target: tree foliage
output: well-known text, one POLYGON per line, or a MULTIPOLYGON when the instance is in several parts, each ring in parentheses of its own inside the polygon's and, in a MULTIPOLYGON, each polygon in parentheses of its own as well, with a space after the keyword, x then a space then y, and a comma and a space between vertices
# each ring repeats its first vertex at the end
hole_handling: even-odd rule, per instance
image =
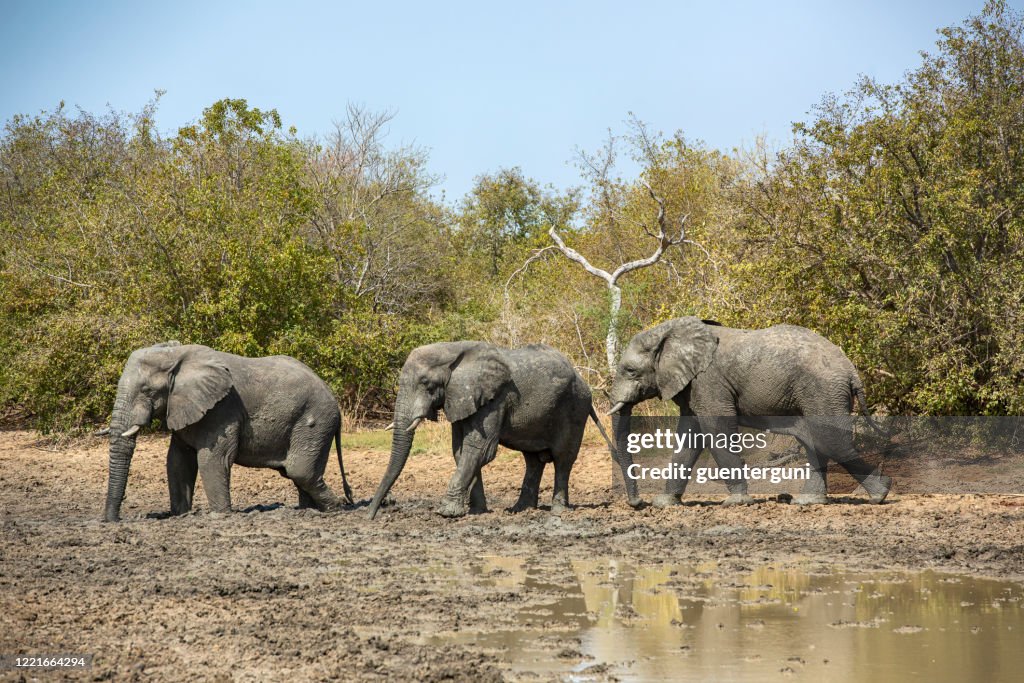
POLYGON ((64 107, 7 121, 0 136, 0 414, 48 428, 77 428, 106 419, 121 366, 133 347, 173 338, 249 355, 284 353, 301 358, 329 381, 348 413, 382 417, 389 411, 398 369, 412 346, 438 339, 477 338, 513 344, 543 341, 565 351, 598 390, 610 379, 604 356, 610 328, 624 337, 671 317, 693 314, 743 328, 790 322, 817 330, 844 348, 861 370, 875 409, 895 413, 1020 413, 1024 408, 1024 316, 1024 23, 1004 2, 990 1, 979 15, 941 32, 935 49, 897 84, 863 79, 845 94, 826 96, 784 150, 718 151, 679 133, 663 137, 634 118, 598 152, 578 154, 582 186, 561 191, 542 185, 515 167, 482 174, 465 198, 451 206, 437 200, 425 150, 387 141, 391 113, 349 108, 325 138, 300 139, 275 110, 258 109, 242 99, 220 99, 171 136, 154 125, 160 94, 138 113, 72 111, 64 107), (607 285, 552 249, 552 233, 605 272, 653 253, 662 223, 673 237, 686 219, 682 240, 665 242, 657 262, 620 279, 621 310, 609 311, 607 285), (619 169, 624 154, 639 170, 631 175, 619 169))

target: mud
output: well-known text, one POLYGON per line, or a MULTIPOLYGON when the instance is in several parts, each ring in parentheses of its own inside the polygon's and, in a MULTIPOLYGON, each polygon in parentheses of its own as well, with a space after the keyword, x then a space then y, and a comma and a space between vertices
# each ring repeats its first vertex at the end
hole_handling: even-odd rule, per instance
MULTIPOLYGON (((767 499, 752 507, 722 508, 704 493, 684 507, 632 511, 614 487, 607 452, 592 444, 580 455, 570 488, 574 509, 555 517, 543 509, 514 515, 502 511, 515 501, 522 475, 521 457, 505 451, 483 471, 491 512, 450 522, 432 512, 454 467, 442 430, 418 434, 416 451, 392 493, 398 502, 370 523, 363 510, 387 464, 387 440, 376 434, 348 435, 344 461, 361 507, 332 515, 297 509, 293 485, 273 472, 235 468, 231 492, 237 513, 224 517, 211 516, 199 490, 194 514, 172 519, 146 518, 168 508, 164 465, 167 437, 143 437, 135 456, 120 525, 98 523, 106 487, 106 443, 95 438, 54 448, 29 432, 0 432, 0 654, 92 654, 93 668, 83 672, 0 672, 0 679, 165 680, 539 680, 679 677, 679 672, 814 680, 826 675, 854 680, 891 669, 913 643, 939 653, 953 648, 975 676, 998 681, 1013 669, 1000 643, 1019 636, 1020 583, 1024 578, 1024 496, 893 495, 885 506, 866 505, 856 492, 829 506, 801 508, 767 499), (596 645, 600 639, 621 646, 613 652, 596 645)), ((340 477, 332 464, 327 481, 340 490, 340 477)), ((551 496, 549 470, 541 498, 551 496)))

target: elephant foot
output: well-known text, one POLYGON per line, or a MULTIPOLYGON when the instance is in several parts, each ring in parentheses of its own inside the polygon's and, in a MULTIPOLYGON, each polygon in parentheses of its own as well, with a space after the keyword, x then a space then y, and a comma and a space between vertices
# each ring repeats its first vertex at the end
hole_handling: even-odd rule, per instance
POLYGON ((657 495, 652 501, 652 505, 657 508, 663 508, 681 505, 681 496, 679 495, 666 493, 657 495))
POLYGON ((822 493, 800 493, 793 497, 793 503, 800 505, 821 505, 828 504, 829 501, 827 495, 822 493))
POLYGON ((470 505, 469 510, 469 514, 484 514, 490 511, 488 509, 485 505, 480 506, 476 505, 470 505))
POLYGON ((517 514, 538 507, 536 502, 532 503, 520 500, 506 510, 510 513, 517 514))
POLYGON ((465 516, 468 510, 468 506, 463 502, 449 498, 444 498, 436 511, 440 515, 447 518, 455 518, 465 516))
POLYGON ((550 512, 553 514, 560 514, 569 510, 569 505, 559 500, 556 500, 551 502, 550 512))
POLYGON ((723 501, 722 505, 725 506, 748 505, 754 504, 758 501, 746 493, 732 493, 723 501))
POLYGON ((633 498, 628 499, 628 503, 633 509, 637 510, 642 509, 645 505, 644 501, 639 497, 633 498))
POLYGON ((871 487, 874 490, 869 491, 871 504, 880 504, 884 502, 891 488, 892 482, 892 478, 886 475, 880 475, 876 477, 878 481, 871 487))

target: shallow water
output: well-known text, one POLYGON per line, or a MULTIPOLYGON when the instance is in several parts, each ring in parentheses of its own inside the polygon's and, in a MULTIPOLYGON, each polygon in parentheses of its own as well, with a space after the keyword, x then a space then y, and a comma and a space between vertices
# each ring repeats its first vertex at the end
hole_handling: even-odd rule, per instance
POLYGON ((839 569, 823 574, 765 566, 743 574, 721 575, 713 565, 636 566, 617 560, 571 561, 572 576, 552 578, 518 558, 484 557, 476 579, 505 590, 526 589, 552 595, 555 600, 518 608, 513 629, 483 633, 460 633, 430 638, 431 642, 471 643, 492 651, 516 671, 552 674, 571 680, 588 680, 608 674, 624 680, 719 680, 748 681, 780 678, 840 681, 981 681, 1020 680, 1024 666, 1024 588, 1021 584, 928 572, 852 572, 839 569))

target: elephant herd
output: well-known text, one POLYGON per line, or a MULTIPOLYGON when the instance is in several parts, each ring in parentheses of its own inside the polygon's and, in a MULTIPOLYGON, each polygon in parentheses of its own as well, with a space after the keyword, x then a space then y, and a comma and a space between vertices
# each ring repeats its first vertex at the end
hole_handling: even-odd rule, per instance
MULTIPOLYGON (((541 344, 512 349, 474 341, 435 343, 412 350, 401 371, 394 416, 390 462, 368 510, 374 519, 407 461, 416 427, 424 420, 436 420, 441 409, 451 424, 456 469, 437 512, 447 518, 487 509, 481 468, 494 459, 499 445, 523 453, 526 471, 514 512, 537 506, 544 465, 554 463, 553 512, 569 506, 568 483, 589 418, 597 425, 622 473, 629 504, 642 506, 636 481, 628 474, 633 461, 627 447, 634 405, 655 397, 676 402, 680 412, 679 430, 731 433, 765 415, 794 418, 773 430, 794 435, 807 450, 811 475, 794 501, 803 504, 826 503, 826 463, 834 459, 859 481, 875 503, 884 501, 892 480, 868 465, 854 452, 851 429, 807 430, 801 417, 848 420, 855 401, 866 414, 863 387, 854 366, 838 347, 808 329, 784 324, 761 330, 732 329, 711 321, 690 317, 670 320, 636 335, 624 349, 611 391, 614 443, 607 435, 593 408, 591 390, 563 353, 541 344)), ((354 504, 342 462, 340 412, 331 389, 308 367, 291 357, 246 358, 198 346, 168 342, 133 351, 120 378, 109 429, 109 477, 104 520, 118 521, 137 433, 157 417, 171 433, 166 465, 172 515, 190 511, 198 475, 213 513, 231 511, 230 478, 232 465, 274 469, 295 483, 300 506, 330 511, 354 504), (323 480, 332 445, 336 448, 345 497, 339 497, 323 480)), ((687 480, 671 479, 653 504, 660 506, 679 504, 687 480)), ((744 478, 729 479, 726 504, 751 503, 744 478)), ((720 467, 742 467, 742 459, 729 449, 710 448, 720 467)), ((702 448, 682 449, 673 456, 673 463, 692 468, 702 448)))

